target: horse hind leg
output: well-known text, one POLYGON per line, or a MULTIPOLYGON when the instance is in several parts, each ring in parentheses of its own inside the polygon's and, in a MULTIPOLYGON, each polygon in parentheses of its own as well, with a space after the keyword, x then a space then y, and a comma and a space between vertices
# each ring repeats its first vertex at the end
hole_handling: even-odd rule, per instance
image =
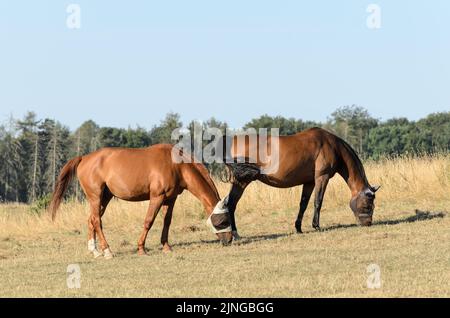
POLYGON ((104 190, 103 190, 101 198, 100 217, 102 217, 109 203, 113 197, 113 194, 112 194, 107 186, 105 186, 104 190))
POLYGON ((312 193, 314 189, 314 183, 308 183, 303 185, 302 193, 300 202, 299 207, 299 211, 296 222, 295 221, 295 226, 297 233, 302 233, 302 229, 301 231, 303 217, 306 210, 312 193))
MULTIPOLYGON (((93 219, 94 221, 94 216, 91 214, 88 220, 88 251, 93 253, 94 258, 96 258, 102 255, 102 253, 98 251, 97 246, 98 243, 96 239, 96 233, 94 224, 93 219)), ((105 185, 105 187, 102 193, 100 207, 100 218, 102 217, 105 212, 106 208, 108 205, 113 196, 109 190, 105 185)), ((103 230, 102 226, 102 222, 101 227, 103 230)))
POLYGON ((101 217, 104 212, 106 208, 107 204, 111 198, 111 194, 105 193, 106 185, 103 185, 100 191, 89 191, 86 193, 90 204, 91 215, 90 216, 90 222, 94 230, 94 234, 89 238, 90 240, 94 239, 94 244, 90 243, 89 246, 91 249, 93 244, 96 250, 95 242, 95 235, 98 239, 100 249, 106 259, 109 259, 113 257, 113 255, 109 247, 102 229, 102 222, 101 217))
POLYGON ((96 237, 95 228, 92 215, 90 215, 88 219, 88 243, 87 247, 89 252, 93 254, 94 258, 97 258, 103 254, 97 250, 97 242, 96 237))

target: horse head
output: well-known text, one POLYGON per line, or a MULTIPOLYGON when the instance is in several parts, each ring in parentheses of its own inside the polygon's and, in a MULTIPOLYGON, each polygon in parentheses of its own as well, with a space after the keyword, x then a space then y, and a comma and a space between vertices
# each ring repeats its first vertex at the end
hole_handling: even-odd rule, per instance
POLYGON ((227 205, 226 205, 228 197, 226 197, 218 202, 214 209, 208 218, 207 223, 213 233, 215 233, 224 246, 231 244, 233 238, 230 218, 227 205))
POLYGON ((370 226, 372 223, 372 218, 374 210, 375 205, 374 204, 375 196, 375 192, 381 187, 377 185, 373 187, 369 185, 359 192, 354 196, 352 198, 350 202, 350 206, 356 218, 361 225, 366 226, 370 226))

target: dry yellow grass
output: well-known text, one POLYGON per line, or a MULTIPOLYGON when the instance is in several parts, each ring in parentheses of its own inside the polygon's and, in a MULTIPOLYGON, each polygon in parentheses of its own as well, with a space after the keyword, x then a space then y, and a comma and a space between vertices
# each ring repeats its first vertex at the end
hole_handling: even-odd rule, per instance
MULTIPOLYGON (((148 237, 149 257, 135 256, 136 241, 140 232, 147 203, 112 202, 104 217, 105 234, 116 256, 113 260, 93 259, 86 251, 86 229, 88 208, 85 204, 65 203, 60 210, 56 222, 52 223, 47 215, 38 216, 32 213, 27 205, 0 205, 0 297, 21 297, 63 296, 72 297, 93 296, 182 297, 283 297, 350 296, 373 297, 403 296, 450 297, 450 219, 447 214, 450 202, 450 157, 442 155, 417 159, 405 158, 365 164, 369 181, 383 185, 377 194, 374 226, 368 228, 356 227, 348 203, 351 194, 339 175, 332 179, 326 193, 320 225, 327 231, 317 232, 311 228, 312 205, 308 208, 303 227, 305 234, 295 234, 294 227, 301 187, 289 189, 275 189, 256 182, 248 188, 238 206, 237 221, 243 239, 226 248, 221 247, 205 225, 205 217, 199 202, 188 193, 182 195, 176 205, 169 238, 175 251, 167 255, 162 252, 159 245, 162 221, 159 216, 148 237), (78 263, 81 269, 81 289, 68 289, 66 283, 66 265, 78 263), (377 263, 381 270, 382 287, 378 289, 367 289, 367 265, 377 263), (416 214, 415 209, 430 212, 416 214)), ((229 191, 229 184, 217 184, 222 197, 229 191)))

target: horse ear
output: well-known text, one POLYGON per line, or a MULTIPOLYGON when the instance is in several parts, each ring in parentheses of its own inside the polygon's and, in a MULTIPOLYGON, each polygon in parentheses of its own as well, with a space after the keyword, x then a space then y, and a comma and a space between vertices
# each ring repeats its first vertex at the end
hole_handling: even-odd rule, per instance
POLYGON ((371 190, 374 192, 375 192, 382 186, 380 185, 373 185, 375 186, 371 186, 371 190))
POLYGON ((227 207, 228 205, 229 196, 227 195, 222 201, 222 207, 227 207))

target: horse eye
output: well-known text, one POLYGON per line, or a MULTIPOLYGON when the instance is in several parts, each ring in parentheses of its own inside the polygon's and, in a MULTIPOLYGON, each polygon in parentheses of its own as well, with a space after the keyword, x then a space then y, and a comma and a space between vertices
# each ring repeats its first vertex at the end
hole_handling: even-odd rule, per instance
POLYGON ((366 195, 368 198, 375 198, 375 194, 371 192, 367 192, 366 195))

